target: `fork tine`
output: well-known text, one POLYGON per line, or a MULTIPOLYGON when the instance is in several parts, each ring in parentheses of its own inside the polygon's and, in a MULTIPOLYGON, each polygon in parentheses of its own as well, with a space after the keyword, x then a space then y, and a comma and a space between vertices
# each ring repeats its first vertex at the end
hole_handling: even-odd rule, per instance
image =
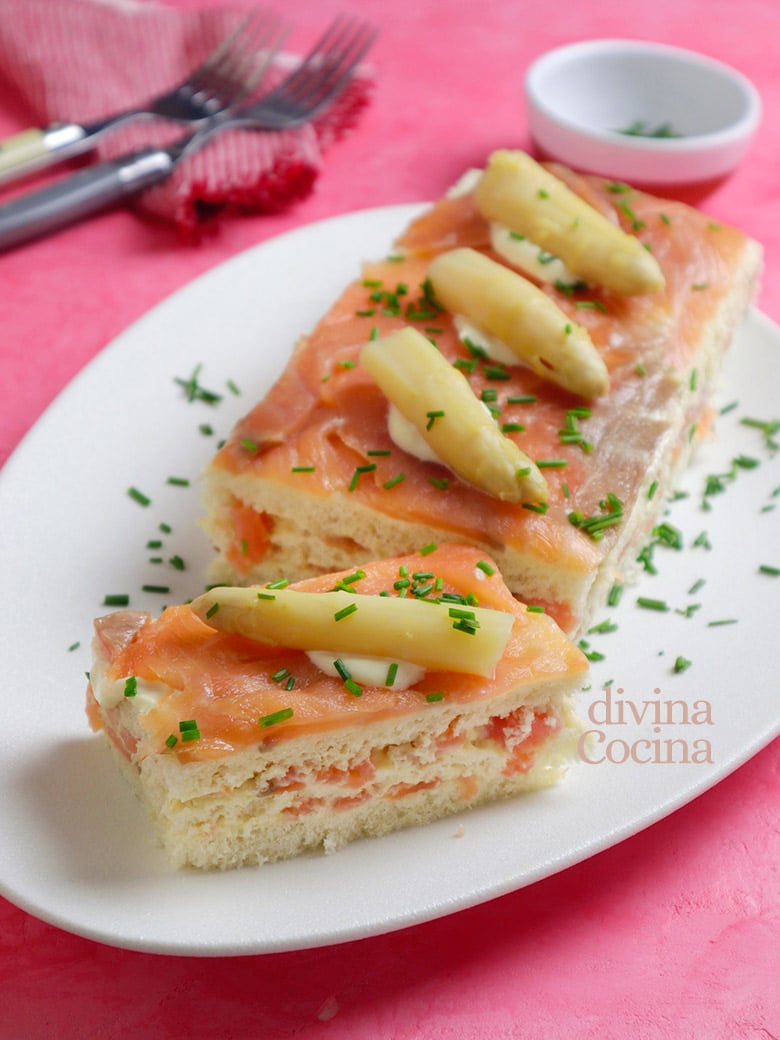
POLYGON ((370 47, 376 35, 376 30, 370 25, 339 16, 331 24, 294 72, 274 88, 269 97, 275 96, 285 102, 304 107, 311 113, 331 98, 351 75, 354 69, 370 47))
POLYGON ((194 93, 202 93, 208 97, 221 96, 229 91, 234 104, 251 93, 286 33, 285 27, 280 19, 272 13, 256 11, 245 18, 228 38, 216 48, 190 78, 190 86, 194 93), (261 61, 257 59, 265 51, 261 61), (236 91, 236 85, 240 85, 240 90, 236 91))

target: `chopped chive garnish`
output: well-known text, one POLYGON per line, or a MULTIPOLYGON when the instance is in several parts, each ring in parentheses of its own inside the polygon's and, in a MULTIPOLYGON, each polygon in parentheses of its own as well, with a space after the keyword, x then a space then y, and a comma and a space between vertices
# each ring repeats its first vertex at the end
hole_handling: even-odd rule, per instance
POLYGON ((404 481, 406 477, 405 473, 402 472, 384 482, 383 487, 384 489, 389 490, 398 485, 404 481))
POLYGON ((647 497, 650 501, 654 496, 658 487, 658 480, 653 480, 648 489, 647 497))
POLYGON ((146 548, 151 550, 156 549, 162 548, 163 542, 159 539, 151 539, 146 544, 146 548))
POLYGON ((479 626, 478 622, 467 619, 460 619, 453 622, 452 628, 457 631, 461 631, 467 634, 475 635, 479 626))
POLYGON ((734 466, 743 469, 753 469, 760 466, 760 461, 753 457, 740 454, 732 460, 734 466))
POLYGON ((177 736, 172 733, 165 739, 165 745, 169 748, 173 748, 178 741, 177 736))
POLYGON ((429 483, 433 486, 440 490, 447 490, 449 486, 449 478, 441 478, 429 477, 429 483))
POLYGON ((511 396, 507 398, 507 403, 512 404, 528 404, 535 403, 537 399, 536 395, 519 395, 517 396, 511 396))
POLYGON ((219 609, 220 604, 216 600, 209 608, 206 613, 205 618, 209 619, 215 615, 219 609))
POLYGON ((360 568, 341 579, 341 582, 346 585, 350 585, 366 577, 366 572, 360 568))
POLYGON ((412 589, 412 594, 418 598, 423 598, 429 595, 434 589, 434 585, 432 582, 428 582, 417 586, 412 589))
POLYGON ((351 694, 356 697, 362 696, 363 688, 353 679, 350 678, 344 681, 344 688, 351 694))
POLYGON ((291 468, 291 472, 296 473, 310 473, 315 472, 315 466, 311 465, 306 466, 295 466, 291 468))
POLYGON ((107 594, 104 598, 103 605, 108 606, 127 606, 129 603, 129 595, 125 594, 107 594))
POLYGON ((251 453, 255 453, 259 451, 259 445, 255 441, 250 438, 241 438, 240 442, 243 448, 251 453))
POLYGON ((544 502, 538 503, 523 503, 521 507, 538 514, 543 515, 548 511, 548 503, 544 502))
POLYGON ((480 570, 488 576, 492 576, 496 573, 496 569, 490 564, 484 560, 480 560, 475 564, 476 568, 480 570))
POLYGON ((608 309, 602 301, 598 300, 579 300, 574 303, 576 308, 586 310, 597 310, 603 313, 607 313, 608 309))
POLYGON ((148 584, 144 584, 141 591, 158 594, 166 594, 170 593, 170 587, 168 586, 148 584))
POLYGON ((643 608, 661 612, 665 612, 669 610, 668 604, 662 600, 645 597, 637 597, 637 605, 643 608))
POLYGON ((637 363, 635 367, 635 373, 640 376, 646 376, 647 372, 645 366, 641 363, 637 363))
POLYGON ((284 667, 271 674, 270 679, 275 682, 281 682, 290 676, 289 668, 284 667))
POLYGON ((563 459, 542 459, 540 460, 536 460, 536 464, 539 469, 550 468, 564 468, 567 464, 567 460, 563 459))
POLYGON ((186 487, 190 486, 190 480, 187 478, 172 476, 167 477, 167 484, 174 486, 186 487))
POLYGON ((426 426, 426 430, 430 430, 433 426, 437 418, 445 417, 445 412, 440 410, 438 410, 425 412, 428 419, 426 426))
POLYGON ((605 655, 598 651, 588 649, 588 644, 581 640, 579 646, 587 660, 594 663, 605 659, 605 655))
POLYGON ((716 627, 728 625, 735 624, 737 623, 737 619, 721 619, 719 620, 715 620, 708 622, 708 627, 716 627))
POLYGON ((431 542, 421 547, 419 551, 421 555, 425 556, 429 555, 437 549, 437 543, 431 542))
POLYGON ((358 466, 356 468, 351 479, 348 490, 352 493, 356 488, 361 475, 375 471, 377 467, 375 463, 371 463, 358 466))
POLYGON ((178 377, 174 379, 174 382, 183 387, 188 401, 192 402, 198 400, 211 405, 216 404, 222 400, 222 395, 216 393, 208 390, 201 386, 198 380, 202 365, 197 365, 189 379, 185 380, 178 377))
POLYGON ((593 626, 588 629, 588 634, 607 634, 617 630, 618 625, 610 620, 607 619, 593 626))
POLYGON ((285 578, 281 578, 274 581, 270 582, 266 584, 265 588, 269 590, 278 590, 286 588, 289 584, 289 580, 285 578))
POLYGON ((127 493, 129 497, 139 504, 145 507, 149 506, 151 503, 151 499, 135 487, 131 486, 128 490, 127 493))
POLYGON ((769 565, 761 564, 758 569, 759 573, 772 576, 780 576, 780 567, 769 565))
POLYGON ((349 616, 358 610, 358 604, 352 603, 339 610, 334 613, 334 620, 339 621, 349 616))
POLYGON ((607 604, 613 608, 619 604, 623 591, 623 585, 619 583, 615 583, 611 588, 607 598, 607 604))
POLYGON ((664 522, 653 528, 652 535, 657 541, 666 546, 678 550, 683 549, 683 537, 681 532, 671 524, 664 522))
POLYGON ((698 579, 691 587, 688 591, 688 595, 695 595, 702 588, 705 583, 705 579, 698 579))
POLYGON ((209 424, 203 423, 198 426, 199 432, 204 436, 212 436, 214 432, 213 427, 209 424))
POLYGON ((175 569, 182 571, 186 569, 186 564, 182 557, 178 555, 173 555, 168 561, 171 566, 175 569))
POLYGON ((467 374, 473 373, 476 367, 476 361, 463 358, 457 358, 453 363, 453 367, 467 374))
POLYGON ((259 718, 259 725, 264 728, 286 720, 293 716, 293 708, 287 707, 259 718))
POLYGON ((526 604, 526 612, 537 613, 545 613, 545 608, 543 605, 533 604, 526 604))
POLYGON ((502 433, 518 432, 516 433, 524 432, 525 426, 518 422, 506 422, 501 425, 502 433))
POLYGON ((137 677, 134 675, 127 678, 124 685, 124 697, 134 697, 137 693, 137 677))
POLYGON ((511 374, 503 365, 485 365, 483 371, 486 378, 499 381, 506 381, 511 378, 511 374))
POLYGON ((385 680, 385 686, 392 687, 395 681, 398 669, 398 662, 392 662, 388 668, 385 680))
POLYGON ((159 525, 159 529, 166 534, 170 534, 172 531, 172 527, 166 523, 162 522, 159 525))
POLYGON ((678 674, 686 670, 691 666, 692 662, 688 659, 682 656, 677 656, 674 663, 673 668, 674 673, 678 674))
POLYGON ((196 720, 191 719, 189 720, 183 720, 179 722, 179 731, 183 733, 188 731, 197 730, 198 726, 196 720))
POLYGON ((76 641, 69 646, 68 649, 69 652, 72 652, 76 650, 81 646, 80 641, 76 641))
POLYGON ((366 452, 367 456, 371 457, 390 456, 392 452, 388 449, 373 449, 366 452))
POLYGON ((227 388, 236 396, 240 396, 241 391, 237 385, 232 379, 227 379, 226 384, 227 388))
POLYGON ((444 695, 442 691, 439 691, 426 694, 426 701, 429 703, 437 702, 443 700, 444 695))
POLYGON ((351 678, 351 673, 341 658, 336 658, 333 662, 334 667, 341 679, 345 682, 351 678))
POLYGON ((275 600, 276 597, 272 594, 267 592, 259 591, 255 594, 259 600, 263 600, 270 601, 275 600))

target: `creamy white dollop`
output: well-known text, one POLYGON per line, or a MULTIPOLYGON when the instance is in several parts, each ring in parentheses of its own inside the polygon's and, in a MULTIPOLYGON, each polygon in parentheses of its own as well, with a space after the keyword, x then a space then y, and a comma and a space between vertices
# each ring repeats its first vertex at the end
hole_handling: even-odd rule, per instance
POLYGON ((464 196, 470 193, 474 188, 477 182, 484 172, 482 168, 469 168, 454 182, 446 192, 446 197, 451 198, 456 198, 464 196))
POLYGON ((390 403, 388 413, 388 432, 391 439, 397 447, 422 461, 433 462, 442 462, 414 424, 404 416, 394 404, 390 403))
MULTIPOLYGON (((414 424, 404 416, 394 404, 390 403, 388 410, 388 433, 394 444, 401 450, 423 462, 433 462, 443 465, 447 465, 436 453, 414 424)), ((481 402, 487 414, 491 414, 485 403, 481 402)))
POLYGON ((127 681, 129 677, 124 677, 117 679, 108 679, 105 673, 105 667, 96 662, 91 671, 90 677, 95 698, 104 709, 110 709, 116 707, 126 699, 132 702, 135 709, 141 712, 145 712, 155 708, 161 697, 170 691, 170 687, 163 683, 150 681, 136 677, 135 692, 131 697, 126 697, 127 681))
POLYGON ((347 655, 324 651, 307 651, 307 656, 320 671, 332 677, 341 677, 334 663, 336 659, 340 660, 354 681, 362 686, 383 687, 401 691, 406 689, 420 681, 425 673, 425 668, 410 662, 399 661, 389 658, 359 655, 347 655), (393 682, 389 687, 387 681, 390 668, 393 663, 397 665, 393 682))
POLYGON ((468 341, 475 347, 483 351, 492 360, 507 365, 518 364, 520 359, 502 340, 477 326, 462 315, 453 315, 453 323, 456 331, 462 342, 468 341))
POLYGON ((560 283, 571 285, 578 283, 578 278, 559 257, 546 252, 528 238, 516 235, 509 227, 492 221, 490 225, 491 244, 494 250, 511 265, 537 280, 552 284, 560 283))

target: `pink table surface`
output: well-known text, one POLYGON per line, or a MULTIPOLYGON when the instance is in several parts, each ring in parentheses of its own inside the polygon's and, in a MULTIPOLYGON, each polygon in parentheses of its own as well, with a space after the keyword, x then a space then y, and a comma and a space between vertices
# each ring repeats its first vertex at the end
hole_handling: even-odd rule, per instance
MULTIPOLYGON (((769 1039, 780 1034, 780 819, 778 810, 780 742, 775 742, 695 802, 616 847, 533 886, 447 918, 382 936, 317 950, 245 958, 191 959, 120 951, 65 933, 0 900, 0 1040, 115 1037, 270 1038, 519 1038, 566 1037, 769 1039)), ((299 0, 291 13, 299 29, 290 44, 303 46, 331 15, 350 6, 383 27, 373 56, 379 74, 376 96, 357 133, 333 149, 313 196, 283 216, 236 218, 198 248, 176 245, 169 230, 120 210, 0 258, 0 463, 71 378, 125 327, 174 290, 244 249, 290 228, 354 209, 434 197, 496 146, 529 146, 521 97, 522 72, 534 56, 559 43, 590 37, 629 36, 688 46, 725 60, 751 76, 765 100, 764 121, 745 165, 702 204, 715 217, 735 223, 764 243, 767 267, 759 306, 780 320, 780 70, 774 50, 780 34, 780 7, 775 0, 657 0, 649 5, 603 0, 586 6, 498 0, 473 5, 462 0, 353 0, 299 0)), ((0 134, 23 128, 25 114, 0 97, 0 134)))

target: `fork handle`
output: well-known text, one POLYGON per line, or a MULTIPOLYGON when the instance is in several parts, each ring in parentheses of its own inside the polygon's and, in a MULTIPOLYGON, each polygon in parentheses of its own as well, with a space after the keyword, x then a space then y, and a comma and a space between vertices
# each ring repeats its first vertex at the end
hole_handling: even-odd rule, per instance
POLYGON ((34 171, 90 150, 96 142, 84 126, 77 124, 57 123, 43 129, 37 128, 30 128, 0 141, 0 184, 14 180, 34 171))
POLYGON ((162 180, 170 174, 175 164, 174 158, 164 149, 145 148, 122 158, 93 165, 43 188, 18 197, 0 207, 0 252, 51 232, 56 231, 103 210, 120 201, 162 180))

